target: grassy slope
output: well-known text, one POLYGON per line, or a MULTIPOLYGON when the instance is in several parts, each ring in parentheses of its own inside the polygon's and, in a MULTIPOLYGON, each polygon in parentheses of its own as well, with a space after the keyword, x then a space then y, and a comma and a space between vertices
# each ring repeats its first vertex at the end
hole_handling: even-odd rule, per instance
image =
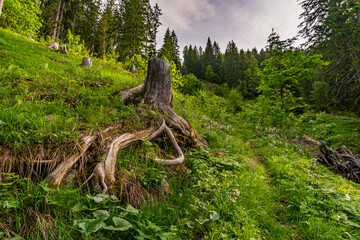
MULTIPOLYGON (((239 114, 226 113, 227 101, 206 92, 201 92, 196 96, 184 96, 176 92, 174 106, 178 113, 186 117, 209 142, 209 149, 188 149, 186 155, 187 175, 172 177, 166 168, 148 163, 143 156, 154 148, 152 143, 144 143, 122 150, 119 154, 119 169, 129 173, 130 178, 138 180, 145 187, 149 185, 156 187, 164 178, 169 182, 171 191, 166 199, 152 204, 139 211, 132 208, 114 196, 90 194, 84 190, 68 189, 54 190, 47 187, 45 183, 34 184, 26 179, 19 179, 16 174, 3 174, 3 181, 0 186, 0 232, 0 240, 2 235, 15 236, 19 235, 25 239, 39 239, 46 235, 52 239, 164 239, 360 239, 360 226, 359 207, 360 190, 359 186, 337 176, 327 169, 313 162, 307 150, 288 143, 275 132, 257 131, 254 125, 239 114)), ((0 29, 0 83, 1 91, 0 102, 0 145, 20 149, 27 144, 34 145, 46 142, 66 142, 75 140, 80 132, 100 128, 112 121, 135 118, 136 112, 134 108, 126 106, 111 94, 124 88, 136 85, 141 81, 125 73, 120 67, 96 60, 92 69, 84 69, 75 65, 81 63, 81 57, 74 54, 66 56, 44 49, 42 45, 0 29), (94 87, 85 82, 105 82, 111 84, 94 87), (50 57, 69 62, 69 64, 52 62, 50 57), (34 95, 33 99, 26 100, 27 95, 34 95)), ((326 124, 332 124, 327 115, 318 117, 314 115, 315 123, 305 120, 298 126, 309 135, 315 134, 306 127, 317 127, 316 120, 326 124)), ((337 139, 350 139, 346 120, 338 120, 343 132, 325 131, 328 138, 338 135, 337 139)))
POLYGON ((53 143, 64 142, 73 139, 77 139, 77 134, 82 131, 91 129, 96 130, 113 121, 134 118, 135 111, 125 111, 125 107, 119 99, 110 95, 115 92, 138 84, 141 80, 135 78, 126 73, 122 68, 108 62, 94 60, 94 66, 90 69, 80 67, 82 57, 75 54, 63 55, 51 50, 45 49, 45 44, 40 44, 5 30, 0 30, 0 85, 1 89, 0 102, 4 111, 0 111, 0 145, 9 145, 16 150, 25 145, 34 145, 42 142, 53 143), (61 61, 65 63, 54 61, 61 61))

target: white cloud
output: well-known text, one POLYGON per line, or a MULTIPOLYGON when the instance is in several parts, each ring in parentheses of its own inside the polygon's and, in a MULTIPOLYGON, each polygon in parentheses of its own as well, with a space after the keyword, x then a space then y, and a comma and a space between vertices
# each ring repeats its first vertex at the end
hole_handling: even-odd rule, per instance
POLYGON ((161 20, 163 26, 159 29, 158 38, 158 47, 161 47, 163 38, 166 28, 174 29, 178 37, 181 50, 187 45, 205 46, 207 37, 218 42, 223 52, 224 52, 229 41, 234 40, 238 47, 246 49, 256 47, 259 49, 265 47, 267 38, 273 28, 279 33, 282 39, 289 38, 295 36, 298 31, 297 27, 300 22, 299 16, 302 11, 296 0, 191 0, 151 0, 152 4, 158 3, 163 13, 161 20))
POLYGON ((152 4, 158 3, 158 4, 162 10, 163 14, 162 18, 163 22, 167 24, 170 28, 181 30, 193 30, 193 23, 199 21, 205 20, 215 15, 215 5, 211 4, 208 0, 195 0, 197 1, 189 0, 151 0, 152 4))

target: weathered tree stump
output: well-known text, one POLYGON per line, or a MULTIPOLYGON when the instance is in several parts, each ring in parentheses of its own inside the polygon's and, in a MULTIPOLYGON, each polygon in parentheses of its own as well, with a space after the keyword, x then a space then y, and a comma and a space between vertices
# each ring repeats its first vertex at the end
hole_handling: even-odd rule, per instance
MULTIPOLYGON (((59 186, 68 173, 72 170, 77 162, 82 158, 91 146, 96 143, 101 144, 98 148, 103 150, 102 160, 97 164, 89 178, 84 183, 85 185, 92 177, 97 177, 102 185, 103 193, 107 192, 109 186, 114 184, 116 180, 115 167, 117 159, 117 154, 119 150, 128 146, 132 143, 139 140, 152 140, 163 132, 166 134, 170 142, 177 152, 178 157, 172 160, 160 159, 152 159, 156 162, 165 165, 176 165, 181 164, 184 160, 184 155, 175 138, 173 132, 169 127, 176 131, 178 131, 188 138, 192 144, 197 144, 197 135, 189 123, 175 112, 170 106, 172 99, 172 91, 170 71, 170 66, 167 61, 159 59, 154 59, 149 61, 149 65, 148 74, 144 83, 137 87, 120 92, 121 100, 133 99, 143 93, 143 97, 140 103, 145 103, 150 105, 159 110, 162 115, 159 122, 147 129, 130 133, 118 134, 116 127, 110 127, 96 134, 91 134, 84 136, 76 151, 63 161, 49 174, 47 179, 50 184, 54 186, 59 186)), ((84 58, 86 62, 90 58, 84 58)))
POLYGON ((144 90, 144 94, 141 102, 147 104, 151 105, 157 108, 162 113, 165 118, 167 124, 173 128, 179 131, 191 141, 195 146, 198 141, 196 132, 195 132, 190 123, 177 114, 171 107, 170 105, 172 101, 172 90, 170 68, 170 64, 166 60, 160 59, 153 59, 149 61, 148 67, 148 71, 146 79, 144 83, 134 88, 127 90, 120 94, 123 100, 127 100, 132 99, 139 95, 144 90))
POLYGON ((360 159, 359 155, 354 155, 349 149, 344 146, 341 147, 335 151, 330 148, 322 141, 320 141, 319 146, 322 155, 319 157, 318 161, 324 165, 334 170, 345 178, 347 178, 355 182, 360 183, 360 159))
POLYGON ((45 47, 48 49, 52 49, 59 50, 59 44, 57 42, 53 42, 45 47))
POLYGON ((66 45, 62 44, 60 46, 60 51, 59 49, 60 53, 64 54, 68 54, 66 45))
POLYGON ((92 62, 90 58, 88 57, 84 57, 82 61, 82 65, 80 66, 87 67, 92 67, 92 62))
POLYGON ((135 73, 135 65, 131 65, 129 69, 129 72, 134 73, 135 73))

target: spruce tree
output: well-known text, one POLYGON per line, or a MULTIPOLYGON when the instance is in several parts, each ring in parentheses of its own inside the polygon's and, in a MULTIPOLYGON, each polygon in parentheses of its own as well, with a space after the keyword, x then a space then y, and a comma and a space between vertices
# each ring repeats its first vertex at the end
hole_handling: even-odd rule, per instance
MULTIPOLYGON (((212 42, 211 41, 210 37, 208 37, 207 42, 204 53, 201 59, 202 61, 202 73, 204 76, 207 69, 209 72, 209 65, 212 72, 215 64, 215 56, 212 42)), ((205 78, 206 80, 211 81, 215 81, 217 80, 216 77, 211 77, 212 80, 205 78)))
POLYGON ((172 48, 173 56, 173 60, 177 67, 177 69, 180 69, 181 67, 180 53, 179 49, 178 40, 177 36, 174 30, 171 33, 172 48))
POLYGON ((122 19, 122 23, 120 31, 119 50, 119 57, 121 61, 136 54, 142 54, 147 41, 146 30, 146 15, 148 0, 123 0, 122 4, 123 6, 122 19))
POLYGON ((300 17, 304 20, 300 25, 301 29, 300 34, 307 39, 307 43, 308 49, 316 53, 321 53, 330 64, 319 76, 322 76, 321 81, 324 81, 329 87, 330 104, 338 109, 347 110, 351 110, 360 113, 360 52, 359 46, 360 44, 359 1, 355 0, 331 0, 327 1, 319 0, 303 0, 300 4, 304 10, 300 17))
POLYGON ((224 82, 228 83, 229 86, 233 87, 237 87, 239 83, 238 81, 240 77, 240 56, 239 51, 234 41, 230 41, 228 45, 224 55, 224 59, 222 67, 223 76, 224 82))

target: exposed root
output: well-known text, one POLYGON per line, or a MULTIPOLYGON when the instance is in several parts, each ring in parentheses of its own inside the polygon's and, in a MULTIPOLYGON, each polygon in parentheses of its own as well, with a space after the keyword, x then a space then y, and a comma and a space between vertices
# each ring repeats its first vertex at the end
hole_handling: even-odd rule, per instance
POLYGON ((108 189, 107 183, 113 184, 115 181, 115 167, 117 158, 117 154, 119 150, 128 146, 133 142, 140 140, 151 140, 162 132, 166 126, 164 120, 160 127, 156 128, 152 128, 145 130, 133 133, 126 133, 113 139, 110 143, 107 152, 103 156, 103 161, 97 164, 93 172, 90 176, 85 182, 86 184, 92 177, 97 176, 100 180, 100 182, 103 188, 103 193, 106 193, 108 189))
POLYGON ((127 89, 119 93, 120 97, 121 95, 121 100, 125 101, 133 99, 139 95, 144 89, 145 88, 145 84, 142 84, 140 85, 130 89, 127 89))
POLYGON ((189 122, 176 113, 171 107, 167 106, 161 106, 160 108, 163 113, 164 113, 166 121, 167 124, 172 127, 179 130, 181 133, 190 138, 191 142, 195 145, 199 144, 198 143, 198 138, 197 134, 189 122))
POLYGON ((177 143, 175 138, 171 130, 165 125, 165 131, 170 140, 172 144, 179 156, 178 158, 171 160, 158 159, 154 159, 155 162, 162 164, 166 166, 178 165, 184 162, 184 155, 181 149, 177 143))
POLYGON ((70 171, 75 164, 84 154, 97 137, 95 136, 87 136, 82 139, 83 143, 80 149, 79 153, 74 154, 57 166, 55 170, 49 174, 47 178, 50 185, 58 187, 60 184, 65 175, 70 171))

